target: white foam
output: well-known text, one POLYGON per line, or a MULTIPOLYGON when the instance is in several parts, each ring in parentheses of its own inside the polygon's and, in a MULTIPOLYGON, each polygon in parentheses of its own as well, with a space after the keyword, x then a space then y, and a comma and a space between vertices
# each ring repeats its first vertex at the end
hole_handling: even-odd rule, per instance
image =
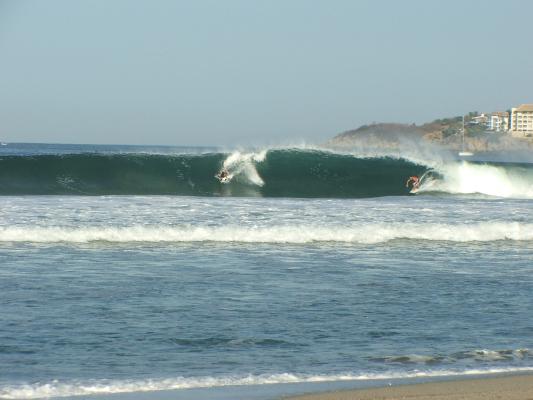
POLYGON ((533 371, 533 367, 477 369, 463 371, 447 370, 397 372, 379 374, 375 373, 359 374, 353 373, 322 375, 309 375, 284 373, 280 374, 214 377, 193 377, 189 378, 181 377, 162 379, 130 380, 93 380, 64 382, 57 380, 46 383, 7 385, 0 387, 0 399, 38 399, 43 398, 122 393, 143 392, 169 390, 179 390, 197 388, 207 388, 231 386, 260 385, 292 383, 308 383, 346 381, 358 381, 417 378, 422 377, 466 376, 470 375, 491 374, 533 371))
POLYGON ((482 349, 484 350, 479 350, 469 353, 470 357, 471 357, 477 361, 497 361, 506 360, 510 358, 512 358, 512 353, 508 355, 499 351, 490 350, 482 349))
POLYGON ((461 162, 459 163, 447 163, 435 168, 435 169, 443 178, 431 179, 423 179, 418 193, 433 191, 437 191, 458 194, 471 194, 476 193, 505 198, 533 198, 533 173, 516 167, 507 167, 483 164, 475 164, 467 162, 461 162))
POLYGON ((264 161, 268 150, 264 150, 257 153, 252 152, 250 153, 244 153, 237 151, 232 152, 224 161, 223 166, 229 173, 231 178, 236 177, 245 183, 246 183, 258 186, 263 186, 264 182, 258 173, 255 167, 256 163, 264 161))
POLYGON ((484 242, 502 240, 527 241, 533 240, 533 224, 514 222, 482 222, 473 224, 452 224, 434 223, 418 224, 414 223, 370 224, 360 224, 352 226, 294 225, 287 225, 260 227, 254 226, 250 227, 230 225, 220 226, 143 226, 139 225, 123 227, 80 227, 76 228, 64 227, 0 227, 0 242, 26 242, 49 243, 62 242, 83 243, 100 241, 109 242, 213 242, 270 243, 288 243, 299 244, 317 242, 361 243, 366 244, 380 243, 398 239, 462 242, 484 242))

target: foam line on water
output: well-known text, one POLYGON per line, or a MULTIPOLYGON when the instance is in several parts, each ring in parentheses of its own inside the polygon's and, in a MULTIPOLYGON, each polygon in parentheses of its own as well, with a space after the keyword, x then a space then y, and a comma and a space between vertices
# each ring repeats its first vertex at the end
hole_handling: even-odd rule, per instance
POLYGON ((98 242, 200 242, 277 243, 300 244, 318 242, 360 243, 365 244, 381 243, 397 239, 462 242, 485 242, 502 240, 529 241, 533 240, 533 224, 516 222, 482 222, 473 224, 442 224, 432 223, 426 224, 408 223, 380 224, 365 224, 353 226, 326 226, 292 225, 259 227, 227 226, 214 227, 204 226, 162 226, 92 227, 0 227, 0 242, 30 242, 44 243, 67 242, 77 243, 98 242))
POLYGON ((382 373, 366 373, 358 374, 352 373, 329 375, 310 375, 285 373, 268 375, 229 376, 223 377, 196 377, 189 378, 181 377, 162 379, 130 380, 112 380, 62 381, 56 380, 46 383, 25 384, 0 386, 0 399, 38 399, 43 398, 122 393, 145 392, 167 390, 178 390, 198 388, 206 388, 231 386, 259 385, 293 383, 308 383, 346 381, 360 381, 394 379, 405 379, 425 377, 468 376, 472 375, 525 372, 533 371, 533 367, 474 369, 461 371, 457 370, 418 371, 382 373))

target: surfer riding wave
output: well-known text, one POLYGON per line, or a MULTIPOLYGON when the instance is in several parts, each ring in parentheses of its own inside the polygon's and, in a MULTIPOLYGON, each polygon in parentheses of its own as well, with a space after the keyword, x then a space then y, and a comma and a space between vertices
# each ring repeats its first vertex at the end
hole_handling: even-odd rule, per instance
POLYGON ((406 187, 412 189, 410 190, 415 191, 419 189, 420 183, 420 178, 416 175, 412 175, 414 176, 410 176, 408 180, 406 182, 406 187))
POLYGON ((222 169, 216 176, 216 177, 220 182, 224 183, 229 182, 229 181, 231 178, 229 173, 226 169, 222 169))

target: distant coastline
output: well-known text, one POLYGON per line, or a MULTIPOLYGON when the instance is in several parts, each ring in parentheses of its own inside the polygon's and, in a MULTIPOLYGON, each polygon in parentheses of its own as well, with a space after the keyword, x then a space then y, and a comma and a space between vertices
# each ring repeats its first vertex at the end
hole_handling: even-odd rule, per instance
MULTIPOLYGON (((398 123, 374 123, 340 133, 327 142, 326 146, 337 148, 363 147, 382 148, 398 148, 408 143, 431 144, 453 150, 460 150, 462 138, 461 132, 462 124, 462 117, 438 119, 421 125, 398 123)), ((469 150, 477 152, 533 149, 533 137, 516 137, 506 132, 499 132, 489 131, 475 125, 466 125, 465 130, 465 144, 469 150)))

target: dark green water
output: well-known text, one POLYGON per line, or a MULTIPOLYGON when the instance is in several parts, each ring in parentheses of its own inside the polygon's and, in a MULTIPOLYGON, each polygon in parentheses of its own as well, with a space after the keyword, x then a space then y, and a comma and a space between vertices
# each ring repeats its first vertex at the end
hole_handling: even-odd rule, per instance
POLYGON ((232 165, 235 175, 230 184, 222 184, 214 177, 223 166, 229 154, 219 153, 170 155, 166 154, 101 154, 93 153, 73 154, 7 155, 0 157, 0 195, 80 195, 141 195, 146 194, 212 196, 312 197, 356 198, 407 194, 404 184, 407 177, 414 174, 422 174, 426 168, 404 160, 388 158, 356 158, 352 156, 316 151, 284 150, 267 151, 262 160, 248 160, 244 154, 232 165), (259 182, 250 178, 250 173, 259 175, 259 182))

